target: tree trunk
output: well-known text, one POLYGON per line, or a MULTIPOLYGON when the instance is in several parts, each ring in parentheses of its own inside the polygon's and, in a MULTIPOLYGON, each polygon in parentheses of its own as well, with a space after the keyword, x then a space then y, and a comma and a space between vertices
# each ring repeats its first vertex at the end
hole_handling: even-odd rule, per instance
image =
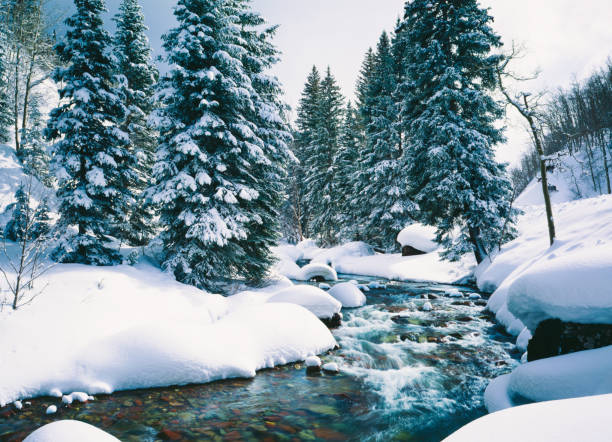
POLYGON ((478 228, 469 227, 470 242, 472 243, 476 260, 478 264, 482 263, 486 257, 487 253, 480 237, 480 232, 478 228))

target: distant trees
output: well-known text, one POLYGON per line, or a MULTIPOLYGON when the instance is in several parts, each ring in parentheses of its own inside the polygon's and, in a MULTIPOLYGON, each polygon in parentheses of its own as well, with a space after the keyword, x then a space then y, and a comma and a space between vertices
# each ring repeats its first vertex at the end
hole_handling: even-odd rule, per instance
MULTIPOLYGON (((580 156, 579 161, 584 163, 579 173, 585 176, 595 194, 612 193, 610 163, 612 159, 612 64, 610 60, 604 67, 596 71, 582 82, 575 82, 569 89, 559 89, 540 110, 539 117, 542 133, 542 147, 545 156, 553 156, 559 152, 576 157, 580 156)), ((538 156, 532 151, 528 151, 523 157, 519 166, 512 171, 513 179, 516 187, 521 191, 539 172, 538 156)), ((549 161, 549 166, 554 168, 554 162, 549 161)), ((576 187, 575 191, 580 194, 580 189, 576 187)))

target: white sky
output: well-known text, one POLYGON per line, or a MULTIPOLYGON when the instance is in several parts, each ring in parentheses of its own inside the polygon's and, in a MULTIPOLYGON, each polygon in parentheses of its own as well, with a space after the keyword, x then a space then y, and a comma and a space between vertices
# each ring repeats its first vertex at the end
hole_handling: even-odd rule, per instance
MULTIPOLYGON (((275 42, 283 54, 281 63, 274 70, 285 87, 287 103, 296 108, 305 79, 313 64, 323 70, 329 65, 347 97, 352 98, 356 80, 366 49, 375 45, 383 29, 392 30, 403 9, 404 0, 252 0, 253 7, 271 23, 281 25, 275 42)), ((555 87, 568 85, 574 77, 583 78, 595 68, 601 66, 612 53, 612 0, 481 0, 481 4, 490 8, 495 20, 494 27, 508 46, 514 40, 526 46, 528 55, 521 61, 520 71, 527 73, 540 69, 540 78, 529 86, 532 90, 546 89, 554 91, 555 87)), ((147 16, 151 40, 157 54, 161 52, 160 36, 174 24, 171 9, 176 0, 141 0, 147 16)), ((512 115, 508 124, 508 144, 498 147, 498 159, 514 163, 526 148, 528 140, 520 119, 512 115)), ((110 12, 114 13, 120 0, 107 0, 110 12)), ((65 6, 71 0, 53 0, 65 6)))

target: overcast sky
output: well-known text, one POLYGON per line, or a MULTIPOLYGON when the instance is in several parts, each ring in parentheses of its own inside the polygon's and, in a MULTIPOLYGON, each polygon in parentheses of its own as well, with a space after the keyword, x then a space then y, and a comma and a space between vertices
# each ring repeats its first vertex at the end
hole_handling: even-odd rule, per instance
MULTIPOLYGON (((396 20, 402 13, 404 0, 252 0, 253 7, 271 23, 281 25, 275 42, 283 54, 282 61, 275 69, 276 74, 284 85, 287 101, 293 108, 297 105, 304 81, 313 64, 323 69, 329 65, 347 97, 352 98, 357 75, 366 49, 375 45, 382 30, 392 30, 396 20)), ((495 20, 494 27, 508 46, 514 40, 526 46, 528 55, 520 62, 520 70, 526 73, 540 69, 540 78, 529 87, 535 90, 546 88, 553 91, 559 86, 567 86, 573 78, 583 78, 595 68, 601 66, 612 53, 612 0, 480 0, 483 5, 490 8, 495 20)), ((171 10, 176 0, 141 0, 147 17, 152 44, 157 54, 161 53, 160 36, 174 24, 171 10)), ((508 125, 508 143, 498 148, 498 158, 503 161, 516 162, 528 143, 521 121, 512 114, 508 125)), ((107 0, 110 13, 115 13, 120 0, 107 0)), ((65 8, 72 0, 54 0, 65 8)))

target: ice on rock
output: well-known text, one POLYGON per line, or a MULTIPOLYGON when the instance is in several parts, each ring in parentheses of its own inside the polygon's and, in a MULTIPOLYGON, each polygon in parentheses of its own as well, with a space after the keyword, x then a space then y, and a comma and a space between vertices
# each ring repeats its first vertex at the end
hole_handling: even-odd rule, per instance
POLYGON ((48 424, 31 433, 23 442, 116 442, 121 442, 117 438, 89 424, 83 422, 71 420, 63 420, 48 424))
POLYGON ((319 288, 307 285, 296 285, 279 291, 268 299, 268 303, 290 303, 300 305, 308 310, 320 319, 328 319, 339 313, 342 307, 341 303, 329 294, 319 288))
POLYGON ((478 300, 482 298, 479 294, 475 293, 473 293, 469 295, 469 299, 474 300, 478 300))
POLYGON ((447 293, 450 298, 460 298, 463 296, 461 292, 457 289, 451 289, 447 290, 447 293))
POLYGON ((48 415, 53 414, 55 414, 57 411, 57 407, 56 405, 52 405, 47 408, 45 413, 48 415))
POLYGON ((340 302, 344 308, 355 308, 360 307, 366 304, 366 297, 357 286, 349 283, 339 283, 334 286, 328 293, 340 302))
POLYGON ((371 289, 386 289, 386 284, 382 283, 378 281, 374 281, 370 283, 369 282, 368 287, 371 289))

